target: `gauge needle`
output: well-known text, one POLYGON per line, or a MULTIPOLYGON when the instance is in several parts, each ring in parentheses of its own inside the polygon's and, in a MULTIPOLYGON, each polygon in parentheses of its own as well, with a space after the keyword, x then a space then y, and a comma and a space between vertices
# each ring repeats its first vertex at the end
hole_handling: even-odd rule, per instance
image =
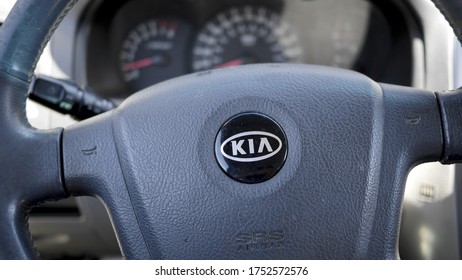
POLYGON ((123 66, 123 70, 126 71, 131 71, 147 67, 154 65, 161 66, 165 66, 168 64, 169 60, 168 58, 162 55, 156 55, 154 56, 145 58, 134 61, 123 66))
POLYGON ((123 70, 126 71, 131 71, 142 68, 147 67, 153 65, 154 61, 153 61, 152 57, 148 57, 150 58, 146 58, 135 61, 124 65, 123 70))
POLYGON ((215 66, 214 68, 223 68, 227 67, 236 66, 244 64, 244 60, 240 58, 236 59, 234 59, 221 64, 215 66))

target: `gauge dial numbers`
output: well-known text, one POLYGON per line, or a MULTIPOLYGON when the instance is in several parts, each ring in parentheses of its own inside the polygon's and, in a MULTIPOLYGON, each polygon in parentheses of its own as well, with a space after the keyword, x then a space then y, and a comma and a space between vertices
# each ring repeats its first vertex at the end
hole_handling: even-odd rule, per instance
POLYGON ((193 71, 200 71, 215 68, 219 68, 254 63, 277 62, 301 62, 303 50, 299 42, 297 34, 293 32, 291 26, 286 22, 281 20, 280 16, 276 13, 264 7, 247 6, 232 8, 219 14, 213 19, 206 24, 198 34, 193 47, 192 64, 193 71))
POLYGON ((139 90, 159 82, 187 73, 188 64, 185 64, 187 51, 187 41, 191 32, 191 28, 181 20, 175 19, 151 19, 141 23, 127 33, 123 41, 119 56, 120 71, 124 81, 134 90, 139 90))

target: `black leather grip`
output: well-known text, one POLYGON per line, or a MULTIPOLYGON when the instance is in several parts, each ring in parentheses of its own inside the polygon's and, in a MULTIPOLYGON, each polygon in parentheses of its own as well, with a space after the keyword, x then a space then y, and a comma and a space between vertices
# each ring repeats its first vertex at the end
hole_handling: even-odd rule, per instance
POLYGON ((54 31, 67 13, 78 0, 43 0, 39 1, 30 0, 26 1, 17 1, 0 30, 0 71, 11 75, 24 81, 30 82, 37 62, 42 52, 54 31))
MULTIPOLYGON (((442 121, 444 147, 444 151, 441 159, 441 163, 448 164, 462 162, 462 89, 458 89, 453 91, 446 91, 437 93, 442 121)), ((458 0, 432 0, 444 16, 451 26, 460 43, 462 41, 462 1, 458 0)))
POLYGON ((437 7, 445 17, 453 29, 455 34, 460 42, 462 42, 462 1, 458 0, 433 0, 433 1, 437 7))
POLYGON ((440 108, 442 123, 443 133, 444 149, 442 157, 440 161, 445 164, 458 163, 462 162, 462 124, 461 126, 462 118, 462 89, 452 91, 448 91, 436 93, 440 108))
POLYGON ((62 129, 46 131, 40 131, 32 128, 28 123, 25 113, 25 104, 28 87, 36 65, 42 51, 54 30, 75 1, 67 0, 47 0, 41 1, 19 0, 0 29, 0 158, 2 162, 0 170, 0 248, 0 259, 28 259, 37 257, 28 231, 27 218, 30 207, 48 200, 63 198, 68 195, 62 184, 61 157, 61 143, 62 129))

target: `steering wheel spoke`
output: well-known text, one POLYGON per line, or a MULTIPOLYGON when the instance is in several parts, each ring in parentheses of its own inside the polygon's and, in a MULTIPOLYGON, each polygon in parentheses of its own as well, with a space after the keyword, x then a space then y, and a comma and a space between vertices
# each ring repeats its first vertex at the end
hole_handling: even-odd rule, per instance
POLYGON ((131 199, 127 190, 112 134, 111 112, 74 125, 64 131, 63 142, 63 154, 64 174, 66 186, 72 196, 93 196, 98 197, 103 201, 111 216, 124 257, 132 259, 146 259, 151 258, 140 230, 140 226, 131 203, 131 199))
POLYGON ((377 256, 381 258, 392 259, 399 258, 397 249, 402 200, 403 198, 405 181, 411 168, 422 162, 437 161, 441 159, 443 148, 443 142, 440 116, 435 94, 431 92, 405 87, 382 84, 384 99, 384 108, 383 145, 380 149, 382 156, 380 171, 379 182, 379 187, 376 191, 376 200, 372 203, 366 198, 366 204, 372 207, 365 212, 370 214, 375 212, 370 239, 368 257, 377 256))

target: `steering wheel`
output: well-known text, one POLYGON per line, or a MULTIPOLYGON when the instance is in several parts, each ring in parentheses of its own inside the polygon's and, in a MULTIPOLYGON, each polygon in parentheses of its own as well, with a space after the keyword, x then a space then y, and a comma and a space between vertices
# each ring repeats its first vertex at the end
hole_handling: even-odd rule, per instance
MULTIPOLYGON (((396 259, 401 207, 406 176, 413 166, 426 161, 457 162, 462 158, 462 131, 459 121, 462 114, 462 98, 460 92, 435 93, 423 90, 377 83, 356 72, 319 66, 270 64, 227 68, 192 74, 158 84, 132 96, 115 110, 76 124, 67 129, 37 130, 30 127, 25 116, 26 93, 37 61, 47 41, 75 0, 50 0, 34 1, 18 0, 0 31, 0 129, 2 142, 0 146, 0 257, 6 259, 26 259, 37 258, 27 227, 27 217, 30 207, 49 200, 82 195, 99 197, 108 208, 124 257, 131 259, 268 259, 396 259)), ((434 0, 452 25, 460 41, 462 32, 462 2, 455 0, 434 0)))

